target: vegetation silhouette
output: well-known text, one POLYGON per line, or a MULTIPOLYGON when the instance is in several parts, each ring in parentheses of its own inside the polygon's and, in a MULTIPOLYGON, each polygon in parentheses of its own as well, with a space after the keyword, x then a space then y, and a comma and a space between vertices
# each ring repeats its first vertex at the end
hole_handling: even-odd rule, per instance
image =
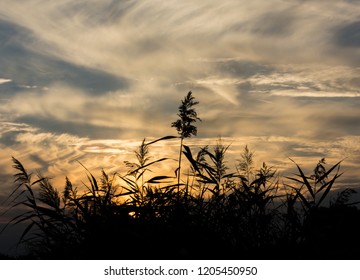
POLYGON ((26 244, 29 253, 24 257, 30 259, 359 259, 360 212, 350 199, 356 190, 344 189, 325 206, 325 202, 339 177, 341 160, 327 170, 325 159, 321 159, 311 175, 306 175, 300 166, 295 163, 298 173, 292 176, 281 178, 274 169, 264 163, 256 170, 254 166, 254 154, 246 145, 234 172, 230 172, 225 156, 229 148, 219 139, 214 147, 204 146, 195 150, 184 144, 183 139, 197 133, 193 124, 198 118, 192 106, 196 105, 190 91, 181 104, 191 120, 184 121, 181 112, 179 122, 173 122, 181 138, 179 164, 175 177, 160 174, 151 177, 151 168, 170 158, 152 159, 150 153, 151 145, 157 142, 177 138, 173 136, 168 136, 149 142, 144 139, 136 151, 134 162, 126 161, 127 172, 110 174, 103 170, 97 179, 84 165, 87 181, 83 186, 75 186, 66 176, 64 190, 60 193, 52 184, 49 178, 40 173, 29 173, 18 159, 13 158, 13 166, 16 171, 14 189, 6 201, 9 210, 14 208, 25 209, 20 215, 15 217, 2 229, 24 222, 26 226, 19 239, 19 244, 26 244), (184 182, 180 182, 181 153, 185 156, 189 165, 189 171, 184 182))
POLYGON ((201 119, 197 117, 197 113, 193 107, 199 103, 195 99, 192 95, 192 93, 190 90, 185 98, 181 101, 181 105, 179 107, 179 114, 178 112, 179 119, 172 123, 171 126, 176 128, 181 140, 180 143, 178 167, 174 174, 177 174, 178 182, 178 194, 179 192, 180 185, 181 169, 181 162, 182 158, 183 142, 184 138, 188 138, 194 135, 195 137, 197 134, 197 127, 193 125, 197 120, 201 121, 201 119))

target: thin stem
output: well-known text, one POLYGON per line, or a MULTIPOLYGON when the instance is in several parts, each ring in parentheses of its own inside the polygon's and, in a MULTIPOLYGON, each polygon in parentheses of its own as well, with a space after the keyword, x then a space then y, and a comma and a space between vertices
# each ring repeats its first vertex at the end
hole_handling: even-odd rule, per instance
POLYGON ((183 139, 185 138, 181 137, 181 140, 179 154, 179 159, 178 172, 177 176, 178 174, 178 181, 177 188, 178 196, 178 200, 180 197, 180 192, 179 194, 180 188, 180 183, 181 165, 182 155, 183 139))

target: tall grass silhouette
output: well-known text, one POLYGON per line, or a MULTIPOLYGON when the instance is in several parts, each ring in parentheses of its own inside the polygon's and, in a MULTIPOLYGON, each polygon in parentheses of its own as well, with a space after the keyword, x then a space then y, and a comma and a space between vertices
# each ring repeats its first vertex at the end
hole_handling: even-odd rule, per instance
POLYGON ((174 122, 172 122, 171 126, 176 128, 181 140, 180 145, 179 154, 178 167, 175 173, 177 174, 178 182, 178 190, 180 186, 181 168, 181 162, 182 158, 183 142, 184 138, 188 138, 194 135, 197 135, 197 127, 193 124, 197 121, 202 121, 197 115, 197 113, 193 107, 199 103, 195 99, 192 95, 192 93, 190 90, 181 102, 181 104, 179 107, 179 111, 178 115, 179 119, 174 122))
POLYGON ((193 124, 198 118, 192 107, 197 104, 190 91, 182 102, 178 122, 173 123, 180 135, 180 152, 175 177, 164 174, 153 174, 152 168, 171 158, 165 157, 154 159, 151 155, 151 147, 155 143, 179 137, 167 136, 148 142, 144 139, 134 153, 134 159, 124 162, 127 171, 123 174, 116 172, 111 175, 102 169, 98 179, 83 165, 87 180, 81 185, 75 185, 66 177, 62 192, 55 188, 49 178, 40 173, 29 173, 18 159, 13 158, 15 185, 6 202, 8 209, 23 209, 22 213, 12 218, 2 231, 13 225, 21 223, 26 225, 19 239, 19 244, 25 244, 29 250, 25 258, 38 259, 310 259, 317 258, 326 259, 359 258, 360 245, 357 240, 360 233, 360 213, 351 200, 356 191, 351 189, 343 189, 334 197, 332 190, 341 174, 340 169, 341 161, 327 169, 325 159, 319 160, 310 176, 292 159, 298 173, 290 176, 280 177, 275 169, 264 163, 257 169, 254 163, 254 153, 246 145, 239 155, 240 160, 229 164, 225 155, 231 147, 219 139, 214 146, 191 148, 183 143, 183 139, 198 132, 193 124), (189 170, 180 181, 182 153, 188 162, 189 170), (236 167, 233 172, 230 164, 236 167))

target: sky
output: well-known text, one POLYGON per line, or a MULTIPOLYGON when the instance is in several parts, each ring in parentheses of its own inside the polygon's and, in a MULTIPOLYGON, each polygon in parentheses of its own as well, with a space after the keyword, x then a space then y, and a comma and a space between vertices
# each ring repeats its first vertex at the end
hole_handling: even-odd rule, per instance
MULTIPOLYGON (((176 120, 180 100, 191 90, 199 104, 195 107, 202 122, 198 123, 198 136, 184 141, 194 149, 206 145, 214 145, 220 136, 224 144, 230 145, 227 156, 228 163, 232 169, 246 144, 255 152, 255 161, 260 165, 264 161, 288 177, 295 166, 289 158, 293 159, 311 173, 318 160, 325 157, 329 167, 343 159, 341 186, 359 187, 360 141, 360 2, 356 0, 251 0, 203 1, 197 0, 169 1, 61 0, 57 1, 31 0, 16 1, 2 0, 0 8, 0 177, 2 183, 0 198, 5 198, 13 184, 11 156, 20 160, 30 172, 38 170, 54 179, 59 190, 65 185, 65 175, 75 181, 84 179, 86 175, 78 160, 96 175, 104 168, 107 172, 124 171, 124 160, 134 159, 133 152, 144 138, 151 140, 168 135, 177 135, 170 123, 176 120)), ((178 139, 155 143, 152 152, 153 159, 166 156, 174 159, 162 165, 175 169, 178 139)))

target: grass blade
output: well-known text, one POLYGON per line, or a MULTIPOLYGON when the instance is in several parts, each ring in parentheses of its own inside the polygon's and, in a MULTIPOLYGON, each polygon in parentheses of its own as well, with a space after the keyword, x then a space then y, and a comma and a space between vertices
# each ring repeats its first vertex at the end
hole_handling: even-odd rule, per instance
POLYGON ((302 182, 306 187, 310 194, 313 199, 315 199, 315 195, 311 186, 307 179, 307 178, 298 164, 290 158, 291 161, 294 162, 297 167, 299 172, 300 172, 300 175, 303 181, 302 182))

